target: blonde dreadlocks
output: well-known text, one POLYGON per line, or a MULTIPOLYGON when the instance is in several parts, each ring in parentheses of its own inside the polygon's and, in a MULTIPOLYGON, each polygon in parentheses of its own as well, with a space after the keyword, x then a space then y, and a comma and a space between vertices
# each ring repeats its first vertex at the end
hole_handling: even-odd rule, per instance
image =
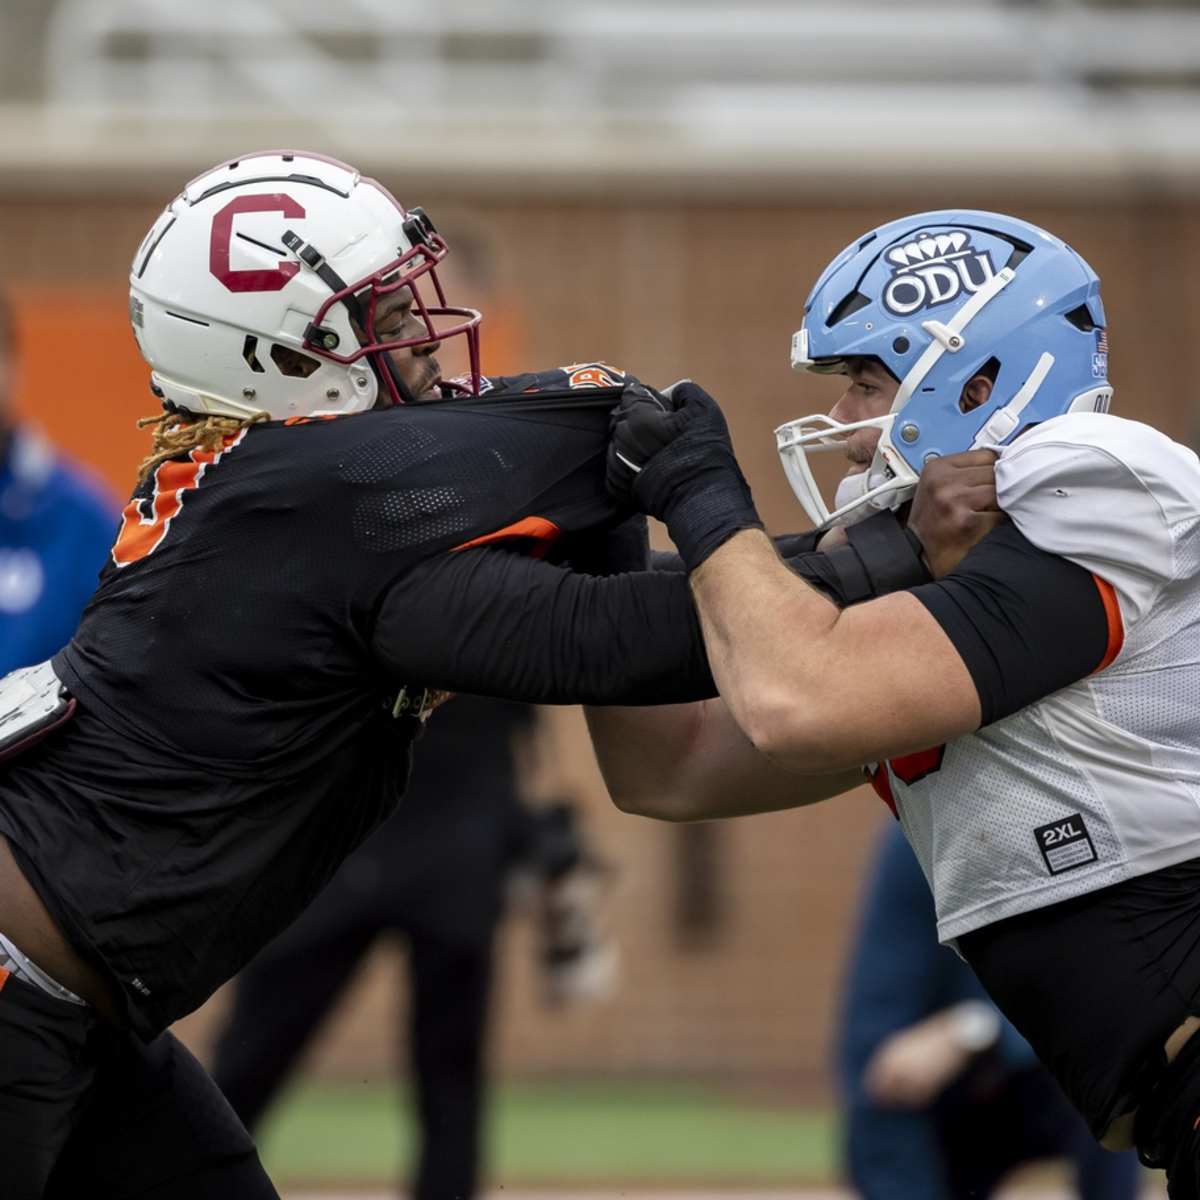
POLYGON ((220 449, 224 439, 257 422, 267 420, 268 416, 265 412, 246 418, 218 416, 197 416, 187 413, 174 412, 138 419, 138 428, 154 427, 151 451, 142 461, 138 470, 138 482, 144 482, 160 463, 197 449, 212 451, 220 449))

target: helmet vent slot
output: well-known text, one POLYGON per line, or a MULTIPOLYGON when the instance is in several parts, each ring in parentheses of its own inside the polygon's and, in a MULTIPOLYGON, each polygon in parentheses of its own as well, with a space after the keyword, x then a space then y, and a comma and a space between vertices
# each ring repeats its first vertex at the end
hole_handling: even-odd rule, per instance
POLYGON ((831 328, 849 316, 870 304, 870 299, 859 292, 855 291, 850 293, 837 304, 825 322, 827 328, 831 328))
POLYGON ((294 349, 274 342, 269 355, 283 376, 307 379, 321 366, 319 360, 294 349))
POLYGON ((258 359, 257 354, 258 338, 252 335, 247 335, 243 347, 243 358, 254 373, 265 373, 265 368, 258 359))
POLYGON ((318 187, 346 199, 350 193, 312 175, 295 173, 287 175, 269 175, 243 179, 230 180, 212 185, 189 203, 193 205, 200 203, 215 195, 233 188, 271 183, 301 183, 318 187))
POLYGON ((1082 332, 1093 332, 1097 327, 1086 304, 1081 304, 1064 315, 1066 320, 1082 332))

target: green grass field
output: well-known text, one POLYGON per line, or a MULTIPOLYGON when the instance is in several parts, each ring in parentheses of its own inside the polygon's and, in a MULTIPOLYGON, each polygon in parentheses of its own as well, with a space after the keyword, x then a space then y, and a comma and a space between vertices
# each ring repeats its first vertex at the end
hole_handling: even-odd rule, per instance
MULTIPOLYGON (((658 1186, 704 1183, 772 1186, 829 1181, 834 1172, 834 1130, 829 1113, 748 1102, 746 1098, 703 1087, 625 1084, 553 1085, 512 1085, 496 1090, 491 1112, 488 1161, 491 1179, 511 1185, 609 1186, 630 1183, 658 1186)), ((274 1179, 291 1184, 385 1184, 395 1179, 411 1155, 415 1136, 401 1096, 388 1086, 306 1085, 289 1092, 263 1128, 261 1142, 264 1162, 274 1179)))

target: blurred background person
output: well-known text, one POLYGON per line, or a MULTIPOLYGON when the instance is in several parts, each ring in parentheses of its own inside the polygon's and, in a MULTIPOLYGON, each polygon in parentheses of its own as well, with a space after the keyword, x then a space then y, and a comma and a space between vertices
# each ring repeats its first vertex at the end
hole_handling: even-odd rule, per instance
MULTIPOLYGON (((17 422, 11 401, 19 347, 14 322, 6 298, 0 292, 0 674, 48 659, 72 637, 82 610, 95 589, 100 568, 114 541, 118 504, 86 471, 57 453, 31 426, 17 422)), ((48 388, 45 401, 53 400, 48 388)))
POLYGON ((539 954, 546 999, 553 1003, 606 993, 613 979, 614 951, 601 935, 598 907, 605 870, 584 848, 569 804, 527 805, 520 798, 522 765, 535 732, 535 710, 523 704, 458 696, 440 707, 427 723, 406 796, 396 812, 347 860, 324 892, 285 933, 264 949, 238 978, 228 1020, 218 1037, 212 1075, 252 1133, 379 937, 401 937, 406 943, 409 991, 407 1045, 420 1147, 410 1192, 416 1200, 465 1200, 477 1194, 485 1097, 486 1041, 493 976, 493 947, 508 881, 515 868, 524 872, 540 921, 539 954))
POLYGON ((964 1200, 989 1197, 1014 1169, 1035 1160, 1065 1158, 1071 1161, 1077 1195, 1083 1200, 1133 1200, 1141 1172, 1134 1152, 1115 1154, 1101 1148, 1028 1045, 992 1005, 967 963, 937 941, 935 912, 930 889, 898 824, 890 823, 879 840, 873 872, 868 878, 857 936, 852 945, 842 1007, 838 1057, 844 1125, 844 1169, 857 1194, 867 1200, 964 1200))

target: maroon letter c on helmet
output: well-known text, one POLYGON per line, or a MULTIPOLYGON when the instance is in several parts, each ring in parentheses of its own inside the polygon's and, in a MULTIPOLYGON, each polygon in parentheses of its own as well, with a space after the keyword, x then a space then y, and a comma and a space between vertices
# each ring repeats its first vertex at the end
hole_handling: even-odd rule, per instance
POLYGON ((230 248, 234 216, 239 213, 254 212, 280 212, 287 218, 301 218, 305 216, 305 209, 290 196, 280 193, 236 197, 218 212, 213 220, 210 242, 210 272, 231 292, 255 292, 278 291, 300 270, 300 263, 281 261, 276 268, 268 270, 251 269, 237 270, 231 267, 230 248))

